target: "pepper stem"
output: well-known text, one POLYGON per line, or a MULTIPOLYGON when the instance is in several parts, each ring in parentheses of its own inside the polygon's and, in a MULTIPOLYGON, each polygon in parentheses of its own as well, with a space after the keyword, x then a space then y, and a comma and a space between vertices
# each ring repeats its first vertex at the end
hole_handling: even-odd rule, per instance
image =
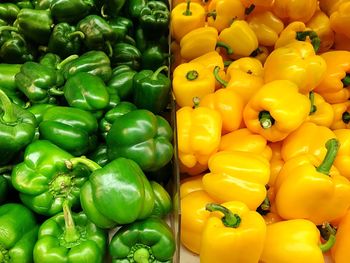
POLYGON ((76 241, 80 238, 80 234, 79 233, 75 227, 75 224, 71 214, 71 211, 67 200, 66 199, 63 203, 63 209, 65 224, 64 238, 67 243, 71 243, 76 241))
POLYGON ((13 169, 14 165, 5 165, 7 166, 0 167, 0 174, 4 174, 3 173, 11 171, 13 169))
POLYGON ((151 80, 157 80, 157 78, 160 72, 164 70, 168 70, 168 68, 166 65, 164 66, 159 67, 153 74, 152 73, 151 80))
POLYGON ((232 55, 233 53, 233 49, 227 44, 223 42, 219 41, 216 43, 216 48, 219 47, 223 47, 226 51, 228 55, 232 55))
POLYGON ((56 88, 57 87, 52 87, 54 88, 50 88, 48 91, 49 94, 51 95, 60 96, 64 95, 64 91, 56 88))
POLYGON ((63 66, 71 61, 72 61, 78 58, 79 56, 76 54, 72 54, 74 55, 71 55, 66 58, 57 65, 56 67, 58 70, 62 68, 63 66))
POLYGON ((13 123, 17 121, 17 118, 15 113, 14 110, 13 104, 4 91, 0 89, 0 95, 1 107, 3 111, 2 120, 6 123, 13 123))
POLYGON ((343 86, 346 87, 350 86, 350 75, 348 72, 346 75, 342 80, 343 86))
POLYGON ((191 1, 189 0, 187 0, 187 4, 186 9, 183 13, 184 16, 191 16, 192 14, 192 12, 190 10, 190 5, 191 1))
POLYGON ((245 15, 248 15, 252 13, 255 8, 255 6, 256 5, 252 4, 250 6, 245 9, 245 15))
POLYGON ((317 172, 322 173, 326 175, 329 175, 329 172, 333 164, 337 154, 339 147, 339 142, 336 138, 332 138, 327 141, 325 145, 327 149, 327 152, 325 157, 321 164, 316 168, 317 172))
POLYGON ((17 27, 9 26, 0 26, 0 32, 5 31, 11 31, 18 32, 18 28, 17 27))
POLYGON ((77 36, 78 37, 81 39, 84 39, 85 38, 85 34, 83 32, 79 31, 74 31, 76 32, 73 32, 69 34, 68 33, 68 38, 71 39, 77 36))
POLYGON ((217 211, 223 213, 224 215, 221 220, 222 220, 223 224, 228 227, 237 228, 240 226, 241 220, 240 216, 236 214, 233 214, 230 210, 220 204, 210 203, 206 205, 206 210, 210 211, 211 212, 217 211))
POLYGON ((77 166, 75 165, 82 164, 83 164, 92 171, 94 171, 101 168, 102 167, 95 162, 89 159, 84 156, 80 156, 82 157, 76 157, 65 161, 66 166, 68 169, 72 169, 77 166))
POLYGON ((216 19, 217 14, 216 10, 214 10, 212 11, 207 13, 206 16, 208 17, 212 17, 215 21, 216 19))
POLYGON ((197 79, 199 75, 199 74, 196 70, 192 70, 188 72, 187 72, 186 76, 187 80, 192 81, 197 79))
POLYGON ((296 39, 300 41, 305 41, 308 36, 311 41, 311 45, 312 43, 313 47, 316 54, 318 50, 319 50, 321 41, 319 37, 315 31, 309 31, 311 30, 307 31, 300 31, 296 32, 296 39))
POLYGON ((193 97, 192 102, 193 100, 193 104, 194 106, 192 107, 197 108, 198 108, 200 103, 200 98, 198 97, 193 97))
POLYGON ((134 252, 134 254, 133 258, 136 263, 147 263, 150 261, 148 260, 150 256, 149 251, 145 248, 140 248, 138 249, 134 252))
POLYGON ((317 109, 316 105, 314 103, 314 93, 312 90, 309 94, 309 98, 311 105, 309 115, 311 115, 315 113, 317 109))
POLYGON ((336 231, 334 227, 332 227, 328 222, 320 226, 318 226, 321 236, 324 240, 328 240, 324 243, 319 245, 320 248, 323 253, 324 253, 330 250, 335 243, 336 239, 336 231))
POLYGON ((275 121, 273 117, 271 116, 270 112, 266 111, 261 111, 258 116, 261 127, 265 129, 269 128, 273 125, 275 121))
POLYGON ((105 42, 107 49, 109 58, 110 57, 114 56, 113 55, 113 48, 110 42, 108 41, 105 42))
POLYGON ((348 124, 350 121, 350 113, 348 112, 344 112, 342 115, 342 121, 346 124, 348 124))
POLYGON ((213 73, 215 78, 222 86, 227 87, 228 83, 226 80, 222 79, 219 75, 220 68, 219 66, 215 66, 213 73))

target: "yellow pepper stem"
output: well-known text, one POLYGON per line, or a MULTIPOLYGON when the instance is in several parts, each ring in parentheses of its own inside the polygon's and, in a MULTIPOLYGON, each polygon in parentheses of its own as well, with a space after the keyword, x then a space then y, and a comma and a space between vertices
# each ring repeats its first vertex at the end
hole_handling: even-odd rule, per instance
POLYGON ((231 47, 225 43, 220 41, 216 43, 216 47, 222 47, 226 50, 227 54, 231 55, 232 53, 233 55, 233 51, 231 47))
POLYGON ((223 213, 224 215, 221 220, 226 227, 238 228, 240 226, 241 220, 240 216, 236 214, 233 214, 230 210, 220 204, 210 203, 206 205, 206 210, 210 211, 211 212, 215 212, 215 211, 223 213))
POLYGON ((316 32, 314 31, 298 31, 300 32, 296 32, 296 39, 300 41, 305 41, 308 36, 311 41, 311 45, 312 43, 313 47, 316 54, 318 50, 319 50, 321 41, 316 32))
POLYGON ((326 142, 325 147, 327 148, 327 152, 325 157, 321 164, 316 168, 317 172, 319 172, 329 176, 329 172, 333 164, 336 157, 337 153, 339 149, 339 142, 336 138, 332 138, 326 142))
POLYGON ((265 129, 270 128, 275 122, 274 118, 271 116, 270 112, 266 111, 261 111, 258 116, 261 127, 263 127, 265 129))
POLYGON ((186 9, 183 13, 184 16, 191 16, 192 14, 192 12, 190 10, 190 5, 191 1, 189 0, 187 0, 187 5, 186 9))
POLYGON ((268 197, 267 195, 261 205, 257 208, 257 212, 262 215, 265 215, 269 213, 270 211, 271 206, 270 201, 268 197))
POLYGON ((312 90, 309 94, 309 99, 311 104, 310 111, 309 115, 310 115, 314 114, 317 110, 317 108, 315 104, 314 103, 314 93, 312 90))
POLYGON ((344 112, 342 115, 342 119, 345 124, 348 124, 350 121, 350 113, 348 112, 344 112))
POLYGON ((317 226, 320 231, 321 235, 324 240, 328 240, 324 243, 319 245, 320 248, 323 253, 324 253, 330 250, 335 243, 336 239, 336 230, 328 223, 326 223, 321 226, 317 226))
POLYGON ((219 74, 220 68, 219 66, 215 66, 213 73, 215 77, 215 78, 219 83, 225 87, 228 85, 228 82, 220 77, 219 74))
POLYGON ((350 85, 350 74, 346 74, 346 75, 342 80, 344 87, 349 87, 350 85))

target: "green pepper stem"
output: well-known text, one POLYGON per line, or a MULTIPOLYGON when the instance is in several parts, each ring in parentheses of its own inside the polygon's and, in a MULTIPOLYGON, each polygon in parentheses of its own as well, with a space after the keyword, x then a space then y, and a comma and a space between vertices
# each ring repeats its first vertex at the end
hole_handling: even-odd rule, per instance
POLYGON ((111 57, 113 56, 113 48, 110 42, 108 41, 105 42, 105 43, 107 47, 108 52, 108 56, 111 57))
POLYGON ((106 18, 110 17, 106 14, 105 10, 106 8, 106 7, 105 3, 101 8, 101 14, 100 12, 101 16, 101 17, 106 18))
POLYGON ((325 145, 327 149, 327 152, 325 157, 321 164, 316 168, 317 172, 322 173, 326 175, 329 175, 329 172, 333 164, 336 157, 337 153, 339 149, 339 142, 336 138, 332 138, 327 141, 325 145))
POLYGON ((269 211, 271 207, 270 201, 267 195, 264 200, 260 206, 261 210, 265 211, 269 211))
POLYGON ((0 32, 5 31, 11 31, 18 32, 18 28, 13 26, 0 26, 0 32))
POLYGON ((164 70, 168 70, 168 68, 166 65, 164 66, 159 67, 153 74, 152 73, 151 80, 157 80, 157 78, 160 72, 164 70))
POLYGON ((226 60, 225 62, 224 60, 224 66, 225 68, 230 66, 230 64, 234 61, 230 60, 226 60))
POLYGON ((80 238, 80 234, 79 233, 75 227, 75 225, 74 221, 72 217, 71 211, 67 200, 66 199, 63 203, 63 209, 65 224, 64 238, 66 242, 71 243, 76 241, 80 238))
POLYGON ((250 57, 256 57, 260 54, 264 52, 258 47, 258 48, 253 51, 250 55, 250 57))
POLYGON ((344 112, 342 115, 342 121, 346 124, 348 124, 350 121, 350 113, 348 112, 344 112))
POLYGON ((265 129, 272 127, 275 121, 273 117, 271 116, 270 112, 266 111, 261 111, 258 116, 261 127, 265 129))
POLYGON ((192 102, 193 100, 193 106, 194 108, 198 108, 200 103, 200 98, 198 97, 193 97, 192 102))
POLYGON ((256 5, 252 4, 250 6, 245 9, 245 15, 248 15, 252 13, 255 8, 255 6, 256 5))
POLYGON ((76 54, 72 54, 74 55, 71 55, 66 58, 58 64, 56 68, 59 70, 60 69, 66 64, 78 58, 79 56, 76 54))
POLYGON ((342 80, 343 86, 346 87, 350 86, 350 75, 348 72, 346 75, 342 80))
POLYGON ((83 32, 79 31, 74 31, 76 32, 73 32, 69 34, 68 33, 68 38, 71 39, 75 37, 80 37, 78 38, 83 39, 85 38, 85 34, 83 32))
POLYGON ((56 96, 60 96, 64 95, 64 91, 56 88, 54 87, 52 89, 51 87, 48 91, 48 94, 56 96))
POLYGON ((80 156, 82 157, 76 157, 66 161, 65 163, 67 168, 70 169, 72 169, 77 166, 75 165, 82 164, 83 164, 92 171, 94 171, 101 168, 102 167, 95 162, 89 159, 84 156, 80 156))
POLYGON ((11 171, 13 169, 14 165, 5 165, 7 166, 0 167, 0 174, 4 174, 3 173, 11 171))
POLYGON ((309 98, 311 105, 309 115, 311 115, 315 113, 317 109, 316 105, 314 103, 314 93, 312 90, 309 94, 309 98))
POLYGON ((240 226, 241 220, 240 216, 236 214, 233 214, 230 210, 220 204, 210 203, 206 205, 206 210, 210 211, 211 212, 217 211, 223 213, 224 215, 221 220, 225 226, 233 228, 237 228, 240 226))
POLYGON ((149 251, 145 248, 140 248, 138 249, 134 252, 134 254, 133 258, 136 263, 147 263, 150 261, 148 260, 150 256, 149 251))
POLYGON ((233 53, 233 49, 227 44, 223 42, 219 41, 216 43, 216 48, 219 47, 221 47, 225 49, 227 53, 227 54, 232 55, 233 53))
POLYGON ((188 72, 187 72, 186 76, 187 80, 192 81, 197 79, 199 75, 199 74, 196 70, 192 70, 188 72))
POLYGON ((1 107, 3 111, 3 113, 2 120, 7 123, 13 123, 17 121, 17 118, 15 113, 13 104, 4 91, 0 89, 0 95, 1 107))
POLYGON ((190 5, 191 1, 189 0, 187 0, 187 4, 186 9, 183 13, 184 16, 191 16, 192 14, 192 12, 190 10, 190 5))
POLYGON ((332 248, 335 243, 336 239, 336 236, 332 234, 333 235, 330 235, 329 239, 324 243, 319 245, 320 248, 323 253, 327 252, 328 251, 332 248))
POLYGON ((217 13, 216 10, 214 10, 212 11, 207 13, 206 16, 209 17, 213 17, 214 20, 216 20, 217 13))
POLYGON ((313 47, 316 54, 318 50, 319 50, 321 41, 319 37, 315 31, 309 31, 311 30, 307 31, 300 31, 296 32, 296 39, 300 41, 305 41, 308 36, 311 41, 311 45, 312 43, 313 47))
POLYGON ((336 229, 333 227, 327 222, 321 226, 316 226, 319 228, 321 236, 324 240, 328 240, 324 243, 319 245, 320 248, 323 253, 324 253, 330 250, 335 243, 336 239, 336 229))
POLYGON ((228 83, 226 80, 222 79, 219 75, 220 68, 219 66, 215 66, 213 73, 215 78, 222 86, 227 87, 228 83))

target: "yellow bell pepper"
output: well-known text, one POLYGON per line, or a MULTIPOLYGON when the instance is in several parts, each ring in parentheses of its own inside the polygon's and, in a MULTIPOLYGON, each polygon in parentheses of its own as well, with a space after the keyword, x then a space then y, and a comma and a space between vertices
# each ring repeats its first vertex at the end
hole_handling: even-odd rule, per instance
POLYGON ((350 38, 349 38, 342 34, 336 33, 335 32, 334 39, 334 47, 333 45, 334 50, 337 50, 350 51, 350 38))
POLYGON ((196 164, 196 165, 192 167, 188 167, 183 164, 180 162, 179 161, 179 165, 180 173, 182 174, 186 174, 192 176, 196 176, 208 170, 208 168, 207 164, 201 165, 203 164, 197 163, 196 164))
MULTIPOLYGON (((205 9, 206 9, 208 5, 211 1, 212 0, 193 0, 190 2, 195 3, 201 4, 205 9)), ((176 7, 176 6, 181 3, 185 3, 188 1, 186 0, 172 0, 172 8, 176 7)))
POLYGON ((350 52, 337 50, 338 51, 329 51, 320 55, 327 64, 327 70, 325 75, 323 79, 315 89, 327 102, 332 103, 341 103, 347 101, 350 97, 350 92, 348 88, 350 85, 350 52))
POLYGON ((274 0, 241 0, 243 4, 247 9, 246 13, 252 13, 253 11, 256 12, 262 12, 271 10, 274 2, 274 0), (251 12, 249 12, 250 10, 251 9, 252 9, 251 12))
POLYGON ((277 49, 272 52, 267 59, 264 66, 264 70, 265 74, 264 79, 266 83, 274 80, 283 79, 289 80, 295 83, 298 87, 300 92, 304 94, 308 94, 312 90, 321 82, 326 72, 327 65, 323 57, 315 54, 313 47, 310 43, 307 42, 297 41, 277 49))
POLYGON ((288 23, 295 21, 300 21, 305 23, 305 22, 309 21, 315 12, 317 8, 317 5, 318 1, 316 0, 301 1, 279 0, 275 0, 273 6, 273 12, 280 18, 288 23))
POLYGON ((349 245, 350 247, 350 238, 349 234, 350 230, 350 209, 346 214, 341 220, 337 228, 336 235, 336 240, 334 245, 331 249, 331 254, 332 258, 335 263, 347 263, 349 262, 350 254, 349 245))
POLYGON ((248 16, 247 21, 250 27, 255 33, 257 37, 259 44, 265 46, 273 46, 277 40, 279 35, 283 31, 284 27, 283 21, 282 21, 270 11, 267 11, 259 13, 254 12, 248 16))
POLYGON ((196 164, 206 165, 211 155, 213 155, 218 149, 220 143, 222 123, 221 115, 216 111, 206 107, 198 107, 194 108, 187 106, 185 106, 176 111, 177 129, 178 153, 180 162, 185 166, 189 168, 195 167, 196 164))
POLYGON ((322 11, 324 12, 329 16, 338 9, 341 4, 348 1, 349 0, 319 0, 319 4, 322 11))
POLYGON ((267 230, 266 234, 265 245, 259 262, 264 263, 299 263, 303 262, 312 263, 325 263, 324 257, 322 252, 326 252, 331 248, 335 241, 334 235, 330 237, 326 243, 322 244, 320 242, 320 233, 315 224, 305 219, 296 219, 292 220, 283 221, 267 225, 267 230))
POLYGON ((243 118, 246 125, 252 132, 260 134, 269 141, 273 142, 282 140, 288 136, 288 134, 297 129, 306 119, 310 110, 310 101, 306 96, 298 92, 298 87, 293 82, 286 80, 277 80, 266 84, 260 88, 250 100, 244 109, 243 114, 243 118))
POLYGON ((290 134, 287 138, 283 140, 282 145, 281 152, 283 160, 286 161, 296 156, 309 153, 315 156, 320 159, 324 159, 327 151, 325 147, 325 143, 330 139, 336 137, 333 131, 328 128, 324 126, 320 126, 314 123, 310 122, 305 122, 296 130, 290 134))
POLYGON ((320 39, 320 47, 318 51, 322 53, 328 51, 332 46, 334 42, 334 33, 331 27, 330 20, 328 16, 323 12, 321 10, 317 10, 313 16, 306 24, 306 26, 316 33, 320 39))
POLYGON ((338 129, 333 131, 340 143, 340 147, 334 163, 334 166, 338 169, 341 174, 350 180, 350 168, 349 164, 350 158, 350 130, 348 129, 338 129))
POLYGON ((181 243, 188 249, 194 253, 199 254, 201 245, 201 238, 203 229, 206 222, 210 214, 205 208, 206 204, 210 203, 215 202, 205 191, 201 190, 189 193, 180 200, 181 210, 181 230, 180 235, 181 243))
POLYGON ((180 44, 175 41, 172 41, 170 45, 171 57, 171 68, 170 66, 172 73, 176 67, 183 63, 184 63, 188 62, 183 58, 181 56, 181 51, 180 44))
POLYGON ((244 20, 245 16, 245 8, 240 0, 212 0, 208 7, 207 19, 208 25, 216 28, 220 33, 224 29, 229 27, 235 19, 244 20))
MULTIPOLYGON (((266 224, 272 224, 277 222, 282 221, 282 218, 278 215, 275 203, 275 191, 274 187, 269 187, 267 191, 267 199, 265 200, 268 200, 267 207, 260 212, 258 209, 258 213, 259 212, 262 214, 266 224)), ((262 207, 263 203, 262 205, 259 207, 262 207)))
POLYGON ((275 181, 278 175, 284 164, 284 160, 282 158, 281 150, 282 146, 282 142, 280 140, 279 142, 269 143, 268 144, 272 152, 272 155, 270 161, 270 177, 268 185, 271 187, 273 187, 275 183, 275 181))
POLYGON ((311 103, 311 108, 310 113, 306 121, 309 121, 321 126, 330 127, 331 127, 332 124, 334 119, 334 112, 333 108, 331 104, 327 103, 321 95, 312 91, 313 92, 310 92, 309 96, 311 103))
POLYGON ((268 160, 258 154, 248 152, 236 151, 222 151, 213 155, 209 160, 208 164, 210 172, 203 176, 203 187, 208 194, 221 203, 235 200, 243 202, 252 210, 256 210, 266 197, 266 190, 265 186, 269 179, 269 173, 270 173, 268 160))
POLYGON ((202 27, 205 25, 206 16, 204 7, 197 3, 192 3, 191 0, 187 0, 187 3, 181 3, 172 9, 171 14, 171 18, 170 29, 171 35, 176 41, 180 43, 182 37, 191 31, 197 28, 202 27))
POLYGON ((196 96, 200 99, 206 95, 215 92, 215 78, 212 72, 206 67, 199 63, 192 62, 182 64, 175 68, 173 74, 172 87, 176 102, 180 107, 189 106, 193 106, 193 100, 196 96))
POLYGON ((331 107, 333 108, 334 114, 334 118, 332 123, 330 127, 333 130, 337 129, 341 129, 350 128, 350 123, 349 125, 350 119, 350 101, 347 101, 342 103, 332 104, 331 107))
POLYGON ((203 97, 200 102, 200 106, 210 108, 220 113, 222 120, 222 135, 227 133, 238 129, 242 121, 242 114, 244 105, 242 100, 240 96, 233 91, 228 89, 223 88, 216 91, 203 97))
POLYGON ((200 258, 200 263, 215 263, 219 262, 242 263, 257 263, 263 250, 266 232, 266 226, 263 217, 255 211, 250 211, 248 207, 243 203, 235 201, 231 201, 221 205, 213 203, 207 204, 206 209, 211 212, 211 213, 205 224, 202 235, 201 243, 200 258))
POLYGON ((230 57, 236 58, 240 57, 249 56, 252 52, 258 48, 258 41, 257 37, 254 32, 249 26, 247 22, 243 20, 234 20, 230 27, 226 28, 220 32, 219 37, 219 41, 224 43, 228 46, 233 50, 233 55, 230 57))
POLYGON ((252 57, 259 60, 262 64, 264 64, 266 60, 270 53, 269 49, 268 48, 263 46, 259 46, 258 49, 253 52, 250 57, 252 57))
POLYGON ((220 141, 219 151, 236 151, 251 152, 262 156, 269 160, 271 159, 272 153, 271 148, 267 145, 267 141, 262 135, 252 133, 249 129, 245 128, 239 129, 226 134, 221 137, 221 143, 220 141))
POLYGON ((350 38, 350 30, 348 24, 349 26, 350 20, 350 2, 344 2, 338 6, 337 10, 333 12, 330 16, 330 20, 331 28, 336 32, 344 35, 348 38, 350 38))
POLYGON ((180 195, 180 199, 184 198, 186 196, 191 193, 197 191, 201 191, 205 189, 203 189, 202 176, 204 175, 195 175, 197 176, 186 177, 188 178, 181 179, 180 184, 180 191, 179 189, 180 195))

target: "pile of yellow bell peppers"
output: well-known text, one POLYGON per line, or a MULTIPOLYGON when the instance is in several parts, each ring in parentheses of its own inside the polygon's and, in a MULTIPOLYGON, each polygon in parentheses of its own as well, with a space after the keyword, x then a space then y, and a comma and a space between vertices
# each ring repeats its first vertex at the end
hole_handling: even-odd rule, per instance
POLYGON ((201 263, 296 263, 304 262, 313 263, 324 262, 326 253, 336 263, 350 263, 350 59, 350 0, 173 0, 171 15, 172 91, 176 102, 177 152, 181 175, 180 196, 181 202, 181 242, 184 247, 199 256, 201 263))

